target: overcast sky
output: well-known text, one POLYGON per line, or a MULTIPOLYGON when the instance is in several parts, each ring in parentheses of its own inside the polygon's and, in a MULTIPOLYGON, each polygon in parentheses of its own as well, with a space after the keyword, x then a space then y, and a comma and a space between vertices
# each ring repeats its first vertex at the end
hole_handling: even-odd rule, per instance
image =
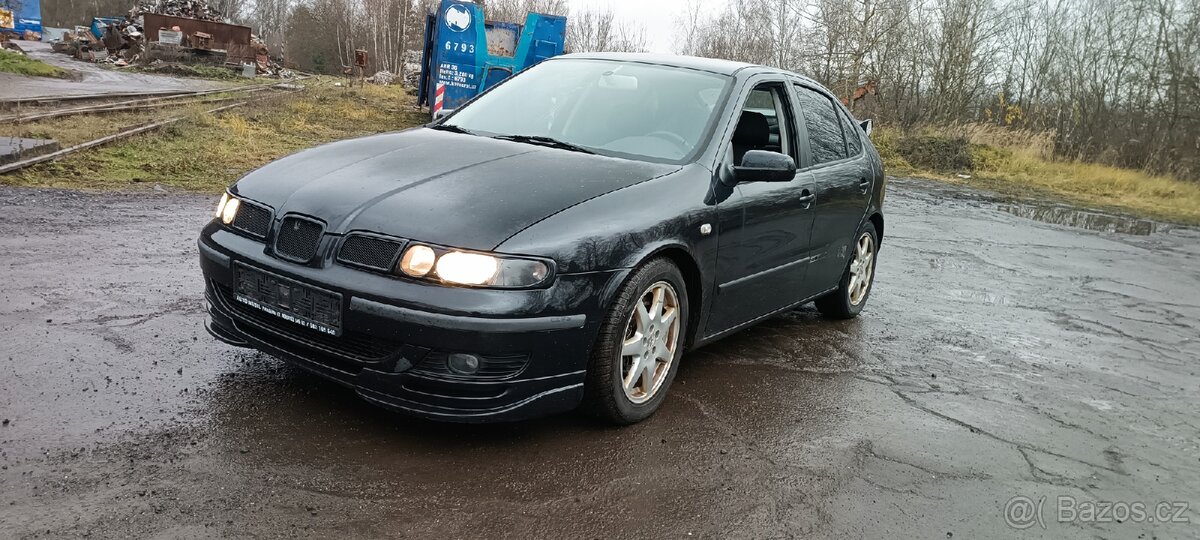
MULTIPOLYGON (((688 0, 567 0, 572 10, 611 8, 617 18, 626 21, 640 23, 645 30, 649 48, 652 52, 669 53, 675 52, 675 40, 679 38, 676 29, 680 19, 688 4, 688 0)), ((722 4, 722 0, 697 0, 706 11, 714 10, 722 4)))

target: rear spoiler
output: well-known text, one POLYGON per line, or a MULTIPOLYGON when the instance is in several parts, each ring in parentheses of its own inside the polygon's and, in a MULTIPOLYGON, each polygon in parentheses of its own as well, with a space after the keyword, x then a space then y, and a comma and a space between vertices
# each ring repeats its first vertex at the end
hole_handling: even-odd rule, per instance
POLYGON ((871 135, 873 128, 873 121, 870 119, 866 119, 859 122, 860 126, 866 134, 867 136, 871 135))

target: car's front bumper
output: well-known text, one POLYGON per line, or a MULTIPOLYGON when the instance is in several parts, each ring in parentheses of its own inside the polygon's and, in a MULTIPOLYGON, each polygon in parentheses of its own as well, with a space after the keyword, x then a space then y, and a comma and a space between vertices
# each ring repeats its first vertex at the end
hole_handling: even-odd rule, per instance
POLYGON ((364 399, 392 409, 432 419, 472 422, 515 420, 574 409, 582 399, 585 368, 602 314, 625 271, 561 275, 545 290, 497 290, 450 287, 393 278, 327 262, 310 266, 294 264, 266 255, 263 243, 209 225, 199 239, 201 266, 205 277, 209 316, 206 326, 211 335, 230 344, 256 348, 354 389, 364 399), (342 336, 326 336, 237 302, 233 294, 235 261, 342 294, 342 336), (494 370, 485 375, 457 375, 445 368, 445 358, 453 352, 475 355, 494 370))

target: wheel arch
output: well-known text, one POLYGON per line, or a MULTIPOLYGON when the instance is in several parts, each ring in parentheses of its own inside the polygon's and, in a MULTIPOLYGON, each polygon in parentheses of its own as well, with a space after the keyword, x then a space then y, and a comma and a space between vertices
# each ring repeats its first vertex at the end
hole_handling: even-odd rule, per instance
POLYGON ((873 224, 876 230, 877 240, 878 243, 881 247, 884 236, 884 220, 883 215, 879 212, 875 212, 869 217, 869 221, 873 224))
POLYGON ((642 262, 650 260, 656 257, 663 257, 669 259, 679 270, 684 279, 689 309, 684 345, 689 348, 694 342, 700 326, 704 305, 703 282, 699 266, 692 254, 681 246, 672 245, 662 247, 644 258, 642 262))
MULTIPOLYGON (((688 299, 689 310, 684 345, 689 348, 695 341, 700 329, 705 306, 704 281, 699 264, 689 249, 681 244, 669 243, 650 248, 631 260, 627 267, 633 269, 640 267, 649 261, 659 257, 668 259, 678 268, 684 280, 685 291, 688 299)), ((610 309, 617 296, 617 292, 627 283, 633 272, 629 271, 606 295, 605 308, 610 309)))

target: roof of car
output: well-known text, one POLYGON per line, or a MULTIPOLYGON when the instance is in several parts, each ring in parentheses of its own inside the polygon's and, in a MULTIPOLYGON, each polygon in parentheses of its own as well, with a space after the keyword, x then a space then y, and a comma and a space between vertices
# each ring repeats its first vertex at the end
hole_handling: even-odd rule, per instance
POLYGON ((747 69, 770 72, 783 73, 780 69, 753 64, 720 59, 652 53, 597 53, 573 53, 557 57, 560 58, 577 58, 648 63, 702 70, 720 74, 731 75, 739 71, 747 69))

